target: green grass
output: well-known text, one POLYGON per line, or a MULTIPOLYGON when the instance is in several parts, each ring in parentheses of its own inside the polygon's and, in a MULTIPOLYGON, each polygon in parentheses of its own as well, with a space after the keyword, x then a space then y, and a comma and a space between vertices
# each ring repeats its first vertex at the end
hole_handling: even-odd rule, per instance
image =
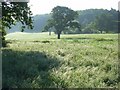
POLYGON ((6 39, 9 43, 8 42, 8 47, 2 49, 3 51, 3 86, 6 87, 32 88, 45 88, 45 87, 49 88, 53 88, 57 87, 62 88, 82 88, 97 87, 95 88, 106 87, 117 87, 118 81, 118 35, 116 34, 87 34, 65 35, 61 35, 61 39, 60 40, 56 39, 58 37, 57 36, 53 34, 50 36, 46 33, 30 33, 16 33, 12 34, 7 34, 6 39))

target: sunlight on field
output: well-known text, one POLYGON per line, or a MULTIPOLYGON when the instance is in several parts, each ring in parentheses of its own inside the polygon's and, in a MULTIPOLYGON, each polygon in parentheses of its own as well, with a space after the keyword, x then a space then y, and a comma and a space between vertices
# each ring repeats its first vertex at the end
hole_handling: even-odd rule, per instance
POLYGON ((4 74, 3 81, 3 85, 6 86, 16 87, 20 87, 25 88, 23 87, 39 88, 49 87, 70 88, 80 88, 85 87, 83 88, 96 87, 117 87, 118 81, 118 35, 116 34, 89 34, 61 35, 61 39, 59 41, 56 36, 53 32, 51 36, 47 35, 50 33, 13 33, 7 35, 6 38, 8 41, 8 47, 4 48, 3 49, 3 76, 4 74))
POLYGON ((9 40, 38 40, 42 38, 50 38, 55 37, 55 35, 52 31, 52 34, 51 32, 52 36, 53 37, 49 36, 49 32, 37 33, 30 33, 18 32, 14 32, 16 33, 11 33, 6 35, 6 39, 9 40))
MULTIPOLYGON (((57 38, 57 34, 56 36, 53 31, 50 36, 49 33, 49 32, 35 33, 28 33, 18 32, 14 32, 16 33, 11 33, 6 35, 6 39, 9 40, 40 40, 46 38, 51 39, 52 38, 56 39, 57 38)), ((113 39, 117 39, 118 37, 118 35, 116 34, 68 34, 70 35, 61 34, 61 38, 72 38, 70 39, 75 38, 79 38, 83 39, 81 38, 85 39, 84 38, 88 39, 91 38, 91 39, 100 38, 113 39)))

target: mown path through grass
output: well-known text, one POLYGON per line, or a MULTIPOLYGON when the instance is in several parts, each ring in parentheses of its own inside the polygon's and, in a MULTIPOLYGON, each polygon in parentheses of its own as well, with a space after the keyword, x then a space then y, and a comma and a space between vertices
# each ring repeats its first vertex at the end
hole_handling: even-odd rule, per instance
POLYGON ((117 87, 118 79, 118 39, 117 34, 90 34, 86 35, 82 34, 72 35, 61 35, 61 40, 57 40, 55 35, 49 36, 46 33, 42 34, 25 34, 18 33, 14 34, 10 34, 6 36, 6 37, 9 42, 7 47, 3 49, 3 81, 3 86, 6 87, 6 86, 11 87, 32 87, 36 88, 45 87, 64 87, 69 88, 76 87, 82 88, 82 87, 86 88, 91 87, 117 87))

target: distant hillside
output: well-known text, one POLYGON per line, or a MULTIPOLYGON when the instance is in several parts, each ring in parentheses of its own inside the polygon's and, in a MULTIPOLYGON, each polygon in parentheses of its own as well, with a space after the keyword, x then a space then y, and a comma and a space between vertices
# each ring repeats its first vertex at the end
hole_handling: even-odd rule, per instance
MULTIPOLYGON (((33 16, 33 26, 34 26, 33 30, 32 30, 25 28, 25 31, 23 32, 32 32, 30 33, 35 32, 41 32, 46 24, 47 24, 47 20, 49 19, 51 15, 49 14, 45 14, 41 15, 37 15, 33 16)), ((9 30, 7 30, 7 33, 18 32, 20 31, 22 24, 21 23, 17 23, 15 26, 11 26, 13 27, 9 30)))
MULTIPOLYGON (((109 19, 104 20, 104 17, 99 17, 102 15, 110 16, 109 17, 110 21, 112 21, 108 27, 107 27, 110 31, 110 29, 115 31, 117 32, 118 24, 114 23, 118 20, 118 12, 115 10, 114 9, 108 10, 104 9, 106 10, 102 9, 86 9, 88 10, 84 10, 78 11, 79 15, 78 20, 80 23, 82 27, 80 28, 84 30, 86 29, 87 30, 86 28, 91 28, 91 23, 93 24, 98 16, 101 20, 103 19, 104 21, 100 22, 104 24, 103 22, 105 21, 109 19), (109 27, 111 28, 108 28, 109 27)), ((43 27, 47 24, 47 20, 52 16, 49 14, 44 14, 42 15, 37 15, 33 16, 33 17, 34 22, 33 20, 34 29, 32 30, 28 30, 26 27, 25 32, 40 32, 45 28, 43 27)), ((20 31, 21 27, 21 24, 19 23, 17 23, 17 25, 12 27, 10 30, 7 30, 7 33, 15 32, 18 31, 16 32, 20 31)), ((109 23, 108 21, 107 23, 109 23)), ((89 32, 88 30, 87 32, 89 32)))

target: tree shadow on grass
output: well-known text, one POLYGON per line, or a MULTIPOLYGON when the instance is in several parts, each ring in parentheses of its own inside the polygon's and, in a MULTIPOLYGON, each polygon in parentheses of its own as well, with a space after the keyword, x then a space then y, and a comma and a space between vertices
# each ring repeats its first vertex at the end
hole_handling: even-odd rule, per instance
POLYGON ((51 76, 51 72, 54 68, 56 69, 60 67, 61 63, 61 61, 56 58, 49 55, 46 55, 46 53, 42 53, 37 51, 16 51, 9 49, 3 49, 2 54, 2 75, 3 75, 2 79, 2 84, 3 88, 44 88, 53 87, 55 86, 53 80, 51 79, 55 76, 51 76))

